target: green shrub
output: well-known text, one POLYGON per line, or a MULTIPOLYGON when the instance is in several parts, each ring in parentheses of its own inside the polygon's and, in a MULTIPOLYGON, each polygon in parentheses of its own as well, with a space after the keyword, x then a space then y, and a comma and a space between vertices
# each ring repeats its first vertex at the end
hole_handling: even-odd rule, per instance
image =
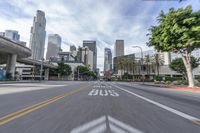
POLYGON ((188 81, 186 80, 182 80, 182 84, 184 85, 188 85, 188 81))
POLYGON ((177 85, 188 85, 188 81, 186 80, 178 80, 176 84, 177 85))
POLYGON ((182 77, 165 77, 165 82, 167 81, 174 82, 172 81, 182 80, 182 77))
POLYGON ((196 79, 199 83, 200 81, 200 76, 197 76, 196 79))
POLYGON ((161 76, 156 76, 155 75, 154 80, 158 81, 162 81, 163 77, 161 76))
POLYGON ((12 73, 6 73, 6 79, 8 80, 12 80, 13 76, 12 78, 12 73))
POLYGON ((128 74, 129 73, 124 73, 124 75, 122 77, 123 80, 132 79, 132 75, 128 74))

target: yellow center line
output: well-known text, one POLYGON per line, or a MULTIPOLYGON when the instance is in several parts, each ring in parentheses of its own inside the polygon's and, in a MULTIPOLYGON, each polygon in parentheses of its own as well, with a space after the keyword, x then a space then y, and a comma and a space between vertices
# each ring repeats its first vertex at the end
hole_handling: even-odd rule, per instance
POLYGON ((11 121, 23 116, 36 110, 48 105, 57 101, 64 98, 65 97, 71 95, 80 91, 84 89, 85 88, 89 87, 91 85, 87 85, 89 86, 82 87, 78 89, 68 92, 58 96, 56 96, 47 100, 41 102, 25 108, 12 113, 0 118, 0 126, 1 126, 9 122, 11 122, 11 121))
POLYGON ((40 105, 52 100, 58 98, 56 97, 60 97, 61 96, 57 96, 52 98, 41 102, 33 105, 19 110, 15 112, 9 114, 5 116, 0 118, 0 122, 1 121, 7 118, 17 114, 25 111, 40 105))

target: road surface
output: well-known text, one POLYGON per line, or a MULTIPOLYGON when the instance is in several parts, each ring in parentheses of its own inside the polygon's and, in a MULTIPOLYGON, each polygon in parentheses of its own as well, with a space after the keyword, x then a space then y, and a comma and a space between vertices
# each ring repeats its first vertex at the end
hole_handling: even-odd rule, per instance
POLYGON ((54 82, 15 84, 0 85, 0 133, 200 133, 200 94, 175 91, 168 89, 147 86, 137 83, 109 82, 92 81, 90 82, 59 82, 54 82))

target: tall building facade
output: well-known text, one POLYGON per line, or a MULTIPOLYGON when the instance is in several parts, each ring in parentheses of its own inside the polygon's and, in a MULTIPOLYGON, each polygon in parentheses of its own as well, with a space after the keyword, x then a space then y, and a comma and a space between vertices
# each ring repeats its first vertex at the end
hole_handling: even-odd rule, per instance
POLYGON ((46 58, 48 60, 51 58, 49 57, 54 57, 58 56, 58 54, 61 49, 61 37, 57 34, 49 34, 48 37, 48 45, 47 49, 46 58))
POLYGON ((112 54, 111 50, 112 49, 106 48, 104 50, 104 72, 112 70, 112 54))
POLYGON ((122 56, 124 55, 124 40, 116 40, 114 47, 115 55, 115 57, 122 56))
POLYGON ((33 25, 31 28, 30 44, 29 45, 31 46, 29 46, 32 51, 32 55, 31 57, 32 59, 41 60, 43 57, 44 59, 44 54, 45 40, 46 32, 45 30, 46 26, 46 22, 45 13, 43 11, 39 10, 37 10, 37 13, 35 17, 34 16, 33 25))
POLYGON ((16 42, 19 42, 20 38, 20 34, 19 36, 18 31, 12 30, 5 30, 4 36, 9 39, 16 42))
POLYGON ((86 46, 84 47, 80 47, 78 48, 77 57, 77 61, 82 62, 84 65, 89 66, 89 67, 92 71, 94 67, 93 65, 94 65, 93 61, 94 61, 93 57, 94 59, 93 54, 94 56, 93 52, 94 51, 92 51, 86 46))
POLYGON ((96 71, 97 65, 97 52, 96 41, 88 40, 84 40, 83 43, 83 47, 86 47, 86 45, 89 49, 90 50, 93 52, 93 71, 96 71))
POLYGON ((9 39, 12 41, 22 45, 26 46, 26 42, 20 41, 20 36, 18 32, 19 31, 13 30, 5 30, 5 32, 0 32, 0 35, 9 39))
POLYGON ((162 52, 161 55, 162 57, 161 60, 163 57, 164 65, 170 65, 171 61, 171 53, 169 52, 162 52))

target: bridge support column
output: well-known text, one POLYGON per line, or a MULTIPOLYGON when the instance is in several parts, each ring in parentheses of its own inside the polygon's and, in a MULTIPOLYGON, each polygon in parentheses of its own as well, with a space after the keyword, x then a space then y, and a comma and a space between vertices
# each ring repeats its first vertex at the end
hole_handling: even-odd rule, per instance
POLYGON ((45 71, 45 75, 44 80, 49 80, 49 68, 46 68, 45 71))
POLYGON ((15 68, 16 64, 17 56, 16 54, 9 54, 7 58, 6 71, 7 73, 11 73, 12 78, 14 78, 15 74, 15 68))

